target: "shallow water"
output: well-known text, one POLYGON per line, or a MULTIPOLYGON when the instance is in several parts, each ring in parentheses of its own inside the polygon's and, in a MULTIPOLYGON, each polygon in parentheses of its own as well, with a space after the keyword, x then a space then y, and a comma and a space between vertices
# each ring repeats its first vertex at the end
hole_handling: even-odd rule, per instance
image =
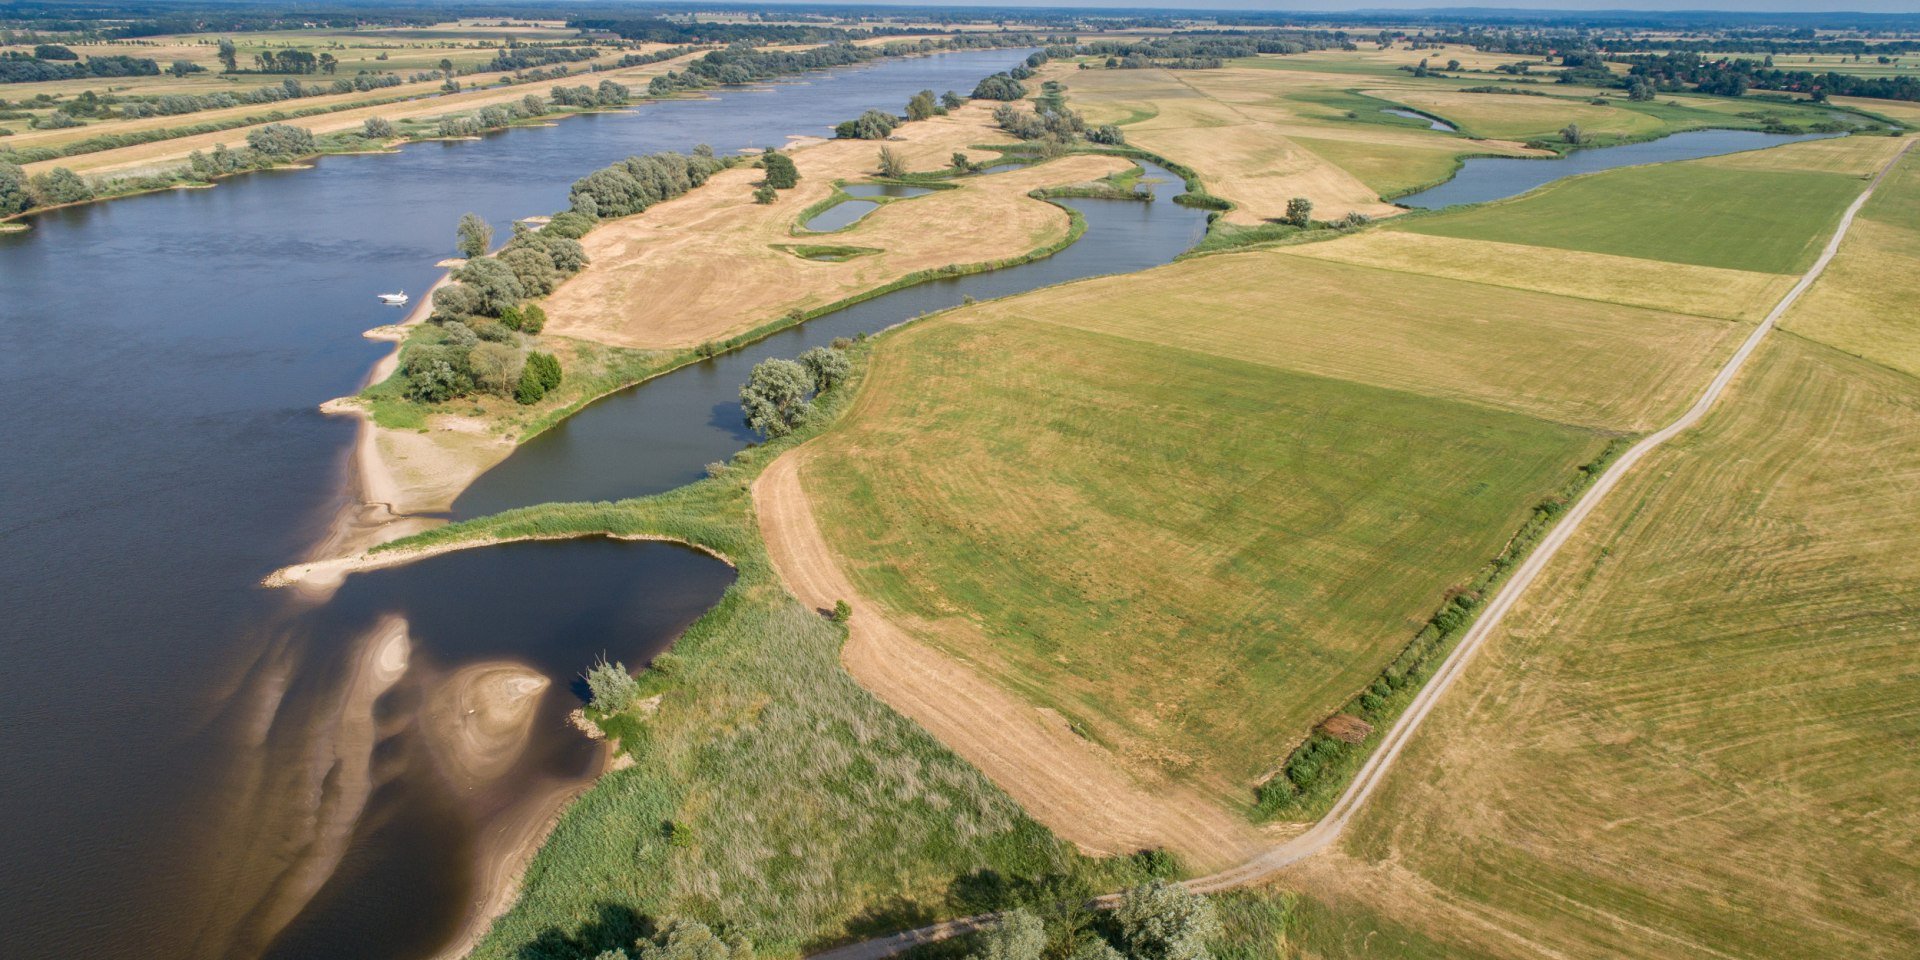
POLYGON ((1410 110, 1398 108, 1384 108, 1381 112, 1409 119, 1426 122, 1431 130, 1450 132, 1454 132, 1457 128, 1443 121, 1410 110))
POLYGON ((1526 159, 1487 157, 1469 158, 1454 178, 1438 186, 1393 201, 1403 206, 1430 209, 1469 203, 1487 202, 1516 196, 1565 177, 1628 166, 1701 158, 1770 147, 1804 140, 1825 138, 1831 134, 1782 135, 1751 131, 1703 130, 1675 134, 1658 140, 1601 148, 1583 149, 1559 159, 1526 159))
POLYGON ((478 841, 474 817, 512 799, 513 790, 450 793, 409 712, 433 679, 509 650, 553 679, 523 777, 529 789, 580 774, 592 756, 585 742, 549 723, 569 680, 601 649, 636 666, 716 596, 730 574, 707 557, 657 545, 574 544, 522 553, 452 556, 351 581, 328 608, 256 586, 260 577, 309 550, 339 508, 354 424, 317 413, 321 401, 352 392, 389 345, 363 340, 361 331, 399 318, 373 300, 374 292, 428 289, 462 212, 478 211, 503 235, 512 219, 561 209, 571 180, 628 155, 709 143, 723 152, 819 134, 869 108, 897 109, 918 89, 964 89, 1027 55, 1012 49, 886 61, 759 87, 501 132, 473 141, 411 145, 393 154, 318 159, 311 170, 254 173, 206 190, 174 191, 45 213, 28 232, 0 235, 0 395, 13 413, 0 422, 6 516, 0 523, 0 644, 8 664, 0 686, 0 923, 9 959, 68 956, 77 945, 102 956, 260 957, 269 901, 295 905, 321 813, 352 813, 342 771, 361 769, 371 788, 342 842, 339 874, 291 925, 273 957, 414 957, 433 945, 474 891, 462 858, 478 841), (367 718, 346 710, 370 612, 383 604, 420 622, 414 661, 367 718), (440 613, 434 583, 472 616, 440 613), (557 628, 549 635, 524 625, 536 610, 557 628), (574 582, 600 584, 594 596, 576 594, 574 582))
POLYGON ((878 208, 880 204, 865 200, 848 200, 835 205, 822 212, 802 225, 806 229, 818 232, 824 232, 836 230, 849 226, 878 208))

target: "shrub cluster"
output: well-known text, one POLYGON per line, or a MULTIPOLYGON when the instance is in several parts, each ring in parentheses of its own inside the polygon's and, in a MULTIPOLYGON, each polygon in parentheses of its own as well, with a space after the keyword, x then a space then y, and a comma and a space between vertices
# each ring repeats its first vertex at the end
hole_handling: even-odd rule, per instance
POLYGON ((632 157, 583 177, 572 185, 570 195, 571 209, 590 217, 613 218, 641 212, 656 203, 679 196, 702 184, 714 173, 726 167, 726 163, 713 155, 710 147, 696 147, 694 153, 689 155, 668 152, 632 157))
POLYGON ((87 181, 68 169, 63 167, 30 177, 16 164, 0 162, 0 217, 9 216, 34 208, 79 202, 90 199, 95 195, 94 187, 87 181))
POLYGON ((891 134, 900 122, 900 118, 877 109, 870 109, 854 120, 845 121, 835 126, 835 136, 842 139, 856 139, 877 140, 884 139, 891 134))
POLYGON ((771 358, 755 365, 740 393, 744 421, 748 427, 768 439, 785 436, 802 422, 813 399, 844 380, 851 373, 851 361, 840 348, 814 347, 795 360, 771 358))

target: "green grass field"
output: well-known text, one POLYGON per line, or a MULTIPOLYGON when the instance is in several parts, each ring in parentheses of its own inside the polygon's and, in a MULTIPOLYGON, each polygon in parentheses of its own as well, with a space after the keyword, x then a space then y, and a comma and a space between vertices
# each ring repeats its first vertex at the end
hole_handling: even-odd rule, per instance
POLYGON ((1640 467, 1545 576, 1415 740, 1376 801, 1351 828, 1346 847, 1357 859, 1343 887, 1370 907, 1470 952, 1512 957, 1904 957, 1920 938, 1920 768, 1911 759, 1920 730, 1920 660, 1912 654, 1920 585, 1920 382, 1801 339, 1777 336, 1707 422, 1640 467))
POLYGON ((1407 222, 1404 228, 1422 233, 1552 247, 1770 273, 1799 273, 1809 267, 1848 203, 1865 187, 1858 178, 1830 173, 1734 169, 1697 161, 1620 169, 1558 182, 1518 198, 1407 222))
POLYGON ((663 495, 618 503, 544 505, 438 529, 392 544, 397 548, 450 542, 600 534, 667 536, 699 545, 731 558, 740 575, 718 605, 677 640, 670 657, 642 675, 642 696, 663 696, 651 718, 621 717, 607 723, 636 764, 609 774, 566 813, 529 868, 521 896, 472 955, 478 958, 576 960, 631 941, 649 925, 684 916, 748 938, 766 955, 793 955, 853 937, 883 934, 941 917, 1007 906, 1042 882, 1066 883, 1055 890, 1103 891, 1143 881, 1143 867, 1131 858, 1091 861, 1053 837, 975 770, 857 685, 837 662, 845 632, 787 595, 769 564, 752 512, 749 485, 766 462, 820 430, 857 390, 857 377, 816 405, 814 424, 782 442, 749 449, 719 476, 663 495), (1002 885, 977 883, 982 870, 999 875, 1002 885))
POLYGON ((867 595, 932 628, 930 638, 1033 701, 1057 709, 1125 756, 1241 802, 1288 745, 1371 680, 1456 584, 1493 556, 1537 502, 1606 443, 1598 433, 1475 405, 1291 371, 1214 352, 1048 324, 970 322, 964 313, 907 330, 883 343, 857 413, 825 439, 805 475, 823 527, 867 595))

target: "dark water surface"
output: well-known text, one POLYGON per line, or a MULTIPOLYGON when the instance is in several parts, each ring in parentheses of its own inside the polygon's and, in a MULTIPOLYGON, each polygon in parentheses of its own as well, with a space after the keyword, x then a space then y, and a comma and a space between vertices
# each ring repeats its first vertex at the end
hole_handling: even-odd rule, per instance
POLYGON ((1411 110, 1399 108, 1384 108, 1381 112, 1409 119, 1426 122, 1431 130, 1450 132, 1456 131, 1455 127, 1445 122, 1411 110))
POLYGON ((449 799, 448 777, 420 757, 423 737, 408 705, 428 678, 483 660, 513 659, 551 677, 518 778, 533 784, 579 775, 593 753, 551 715, 572 699, 565 682, 601 650, 638 664, 716 597, 731 574, 709 558, 660 545, 577 543, 450 557, 352 580, 327 607, 255 587, 258 578, 309 550, 339 506, 353 424, 316 413, 321 400, 350 393, 386 347, 359 335, 400 315, 373 302, 375 291, 425 291, 452 250, 452 224, 471 209, 505 232, 510 219, 559 210, 571 180, 627 155, 708 143, 723 151, 776 144, 877 107, 895 109, 918 89, 963 89, 1025 55, 1009 49, 886 61, 780 84, 497 133, 476 142, 417 144, 390 155, 320 158, 312 170, 251 174, 209 190, 177 191, 46 213, 26 233, 0 235, 0 444, 5 513, 0 519, 0 646, 7 668, 0 678, 0 953, 11 959, 65 956, 258 956, 275 909, 314 850, 313 822, 353 807, 342 784, 357 764, 375 784, 341 857, 341 872, 291 925, 274 957, 411 957, 433 947, 474 893, 460 854, 474 842, 474 825, 453 812, 488 807, 449 799), (378 702, 373 756, 340 756, 349 738, 340 704, 376 612, 404 614, 417 633, 406 677, 378 702))
POLYGON ((1394 202, 1404 206, 1427 209, 1497 200, 1516 196, 1565 177, 1628 166, 1703 158, 1770 147, 1803 140, 1825 138, 1834 134, 1770 134, 1753 131, 1703 130, 1680 133, 1646 142, 1580 150, 1560 159, 1470 158, 1451 180, 1425 191, 1398 198, 1394 202))

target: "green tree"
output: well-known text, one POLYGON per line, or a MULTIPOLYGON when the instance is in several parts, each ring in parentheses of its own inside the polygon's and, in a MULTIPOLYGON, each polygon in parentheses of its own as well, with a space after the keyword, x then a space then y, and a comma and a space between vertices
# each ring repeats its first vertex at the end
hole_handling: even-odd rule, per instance
POLYGON ((370 117, 364 121, 362 129, 362 136, 368 139, 379 140, 390 140, 397 136, 396 127, 388 120, 381 117, 370 117))
POLYGON ((251 131, 247 135, 248 147, 261 155, 274 158, 282 158, 312 154, 317 150, 313 135, 308 129, 280 123, 270 123, 251 131))
POLYGON ((955 171, 962 172, 968 172, 975 169, 975 165, 969 159, 965 153, 961 152, 954 152, 950 159, 950 165, 955 171))
POLYGON ((897 178, 905 176, 908 172, 905 160, 896 152, 889 147, 884 146, 879 150, 878 159, 880 172, 884 177, 897 178))
POLYGON ((237 61, 237 49, 232 40, 227 38, 220 38, 217 43, 217 55, 223 66, 223 72, 230 73, 238 72, 237 61))
POLYGON ((936 99, 932 90, 922 90, 911 98, 907 105, 906 112, 909 119, 914 121, 923 120, 945 112, 936 99))
POLYGON ((514 397, 518 403, 529 405, 537 402, 562 383, 562 370, 556 357, 548 353, 533 351, 526 356, 520 379, 515 389, 514 397))
POLYGON ((941 100, 942 106, 949 111, 957 109, 961 107, 965 104, 965 99, 959 95, 954 91, 950 90, 942 95, 941 100))
POLYGON ((1311 226, 1313 205, 1312 201, 1305 197, 1294 197, 1289 200, 1283 222, 1295 226, 1304 228, 1311 226))
POLYGON ((450 345, 418 344, 409 347, 403 354, 402 361, 405 384, 404 393, 409 398, 417 401, 433 403, 442 402, 470 393, 473 387, 472 379, 466 367, 465 351, 450 345))
POLYGON ((813 378, 799 362, 781 359, 768 359, 757 364, 751 372, 747 383, 741 388, 740 399, 746 425, 769 440, 789 434, 805 413, 813 378))
POLYGON ((14 163, 0 162, 0 216, 7 216, 25 211, 32 206, 33 202, 29 187, 29 180, 22 167, 14 163))
POLYGON ((483 341, 475 344, 469 353, 469 369, 476 388, 484 392, 504 397, 515 396, 524 361, 518 350, 502 342, 483 341))
POLYGON ((616 713, 626 710, 639 698, 639 682, 628 672, 623 663, 606 661, 604 655, 584 674, 590 693, 589 706, 605 713, 616 713))
POLYGON ((1220 924, 1212 903, 1203 896, 1190 892, 1183 885, 1157 880, 1126 892, 1114 912, 1114 918, 1120 930, 1130 960, 1206 960, 1209 955, 1206 944, 1220 933, 1220 924))
POLYGON ((464 257, 473 258, 484 256, 491 246, 493 231, 487 221, 476 213, 470 212, 462 215, 456 227, 456 247, 464 257))
POLYGON ((755 203, 762 204, 772 204, 779 197, 777 192, 771 185, 762 185, 754 190, 752 195, 755 203))
POLYGON ((1047 941, 1045 927, 1040 918, 1022 907, 1003 912, 998 921, 982 933, 977 948, 967 955, 967 960, 1040 960, 1047 941))
MULTIPOLYGON (((667 920, 653 938, 644 938, 635 942, 635 960, 753 960, 754 951, 750 943, 740 937, 720 938, 701 922, 678 918, 667 920)), ((676 823, 668 830, 670 844, 676 845, 684 825, 676 823)))
POLYGON ((66 167, 58 167, 48 172, 31 177, 28 182, 28 190, 36 206, 48 206, 82 202, 95 196, 92 185, 66 167))
POLYGON ((800 355, 796 360, 807 372, 812 388, 816 394, 827 390, 841 382, 851 373, 851 362, 842 350, 816 346, 800 355))
POLYGON ((1560 137, 1566 144, 1579 145, 1586 142, 1587 137, 1577 124, 1569 124, 1560 131, 1560 137))
POLYGON ((765 185, 778 189, 788 189, 796 186, 800 175, 791 158, 778 152, 770 151, 763 156, 762 163, 765 173, 765 185))
POLYGON ((506 308, 518 305, 526 296, 525 288, 507 264, 494 257, 477 257, 453 271, 454 279, 473 290, 476 300, 473 312, 497 318, 506 308))
POLYGON ((897 117, 879 110, 869 109, 854 121, 854 136, 860 139, 875 140, 884 139, 892 133, 898 123, 897 117))

